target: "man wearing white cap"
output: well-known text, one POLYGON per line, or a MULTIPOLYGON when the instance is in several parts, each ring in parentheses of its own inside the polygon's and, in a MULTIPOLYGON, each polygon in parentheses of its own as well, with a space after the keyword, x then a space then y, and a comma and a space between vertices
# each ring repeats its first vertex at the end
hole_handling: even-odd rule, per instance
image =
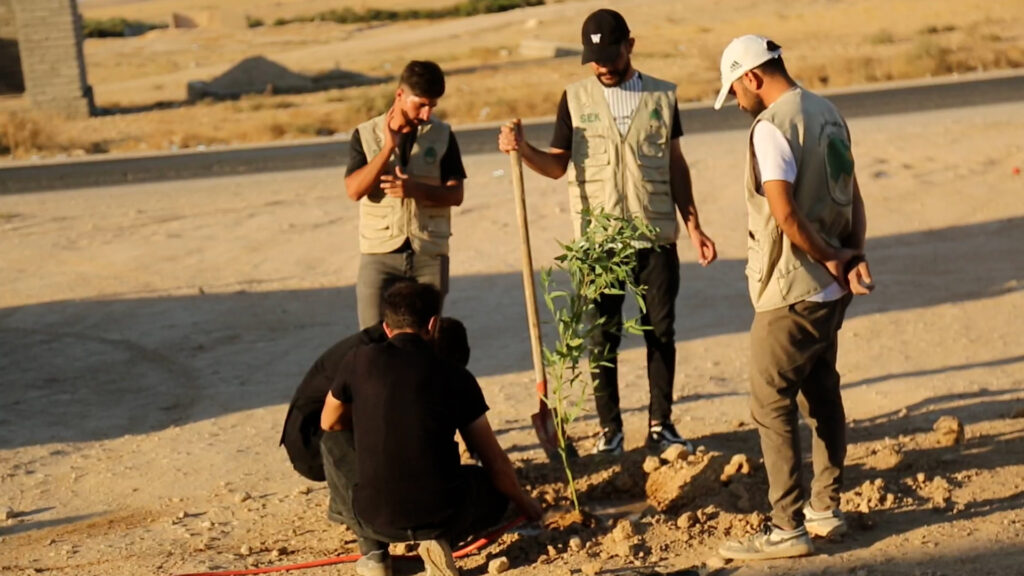
POLYGON ((746 199, 748 210, 748 285, 755 313, 751 329, 751 413, 758 427, 769 486, 772 522, 760 533, 721 545, 718 553, 727 558, 752 560, 800 556, 814 553, 810 536, 835 537, 847 531, 839 506, 843 464, 846 452, 845 417, 836 365, 838 334, 852 294, 867 294, 874 288, 864 251, 866 224, 864 205, 854 171, 849 131, 842 116, 830 102, 799 87, 787 73, 780 46, 764 37, 749 35, 734 39, 723 52, 721 63, 722 87, 714 106, 719 110, 729 95, 735 95, 739 107, 756 118, 750 132, 746 171, 746 199), (802 484, 798 413, 802 413, 812 431, 814 477, 808 499, 802 484))
MULTIPOLYGON (((624 17, 612 9, 599 9, 588 16, 582 26, 583 64, 590 64, 595 75, 567 86, 559 105, 555 131, 549 149, 541 150, 524 141, 521 126, 502 128, 498 148, 507 153, 518 149, 525 163, 536 172, 556 180, 567 173, 574 235, 578 239, 587 225, 581 214, 582 209, 602 210, 621 216, 643 219, 656 230, 656 236, 639 253, 633 274, 638 284, 646 286, 641 323, 652 328, 644 331, 650 394, 647 447, 659 451, 672 444, 692 445, 675 430, 671 417, 675 361, 675 301, 679 288, 679 262, 676 241, 679 233, 676 214, 678 210, 700 264, 705 267, 717 258, 714 242, 702 231, 693 197, 690 173, 678 142, 683 133, 676 102, 675 85, 636 71, 630 63, 634 42, 624 17)), ((603 294, 596 303, 597 313, 605 322, 591 345, 595 350, 608 350, 611 360, 595 367, 595 398, 602 431, 594 452, 616 455, 623 453, 623 423, 620 410, 616 355, 621 339, 623 294, 603 294)))

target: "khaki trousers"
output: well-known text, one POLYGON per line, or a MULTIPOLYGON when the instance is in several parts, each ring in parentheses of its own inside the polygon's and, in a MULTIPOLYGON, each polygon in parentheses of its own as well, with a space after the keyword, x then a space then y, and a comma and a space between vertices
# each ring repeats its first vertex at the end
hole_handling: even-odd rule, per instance
POLYGON ((839 300, 828 302, 803 301, 783 308, 756 313, 751 328, 751 353, 750 372, 752 417, 758 427, 768 480, 772 523, 783 529, 795 529, 804 524, 802 509, 806 499, 802 479, 802 462, 798 423, 798 409, 812 431, 812 454, 814 477, 811 484, 810 503, 815 510, 824 511, 839 507, 843 468, 847 448, 845 414, 840 391, 840 377, 836 369, 838 335, 851 296, 847 294, 839 300))

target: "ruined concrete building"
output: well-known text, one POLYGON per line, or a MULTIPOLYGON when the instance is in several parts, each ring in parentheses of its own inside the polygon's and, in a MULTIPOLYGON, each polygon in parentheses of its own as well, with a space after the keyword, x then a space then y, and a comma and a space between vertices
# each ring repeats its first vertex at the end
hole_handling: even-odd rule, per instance
POLYGON ((76 0, 0 0, 0 97, 22 96, 32 109, 57 113, 70 117, 87 117, 93 108, 91 89, 87 82, 82 47, 82 28, 76 0))

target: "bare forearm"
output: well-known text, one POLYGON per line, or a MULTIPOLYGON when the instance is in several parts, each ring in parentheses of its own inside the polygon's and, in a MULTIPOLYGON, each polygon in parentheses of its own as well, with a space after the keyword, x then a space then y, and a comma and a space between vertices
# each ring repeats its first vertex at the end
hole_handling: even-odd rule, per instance
POLYGON ((515 474, 514 468, 508 458, 504 456, 487 468, 491 481, 498 490, 512 501, 519 504, 525 495, 519 483, 515 474))
POLYGON ((438 207, 451 206, 460 206, 464 199, 464 188, 462 180, 453 180, 444 184, 438 185, 433 185, 425 183, 415 182, 410 183, 414 189, 413 196, 416 200, 426 206, 434 206, 438 207))
POLYGON ((517 480, 514 468, 506 453, 501 449, 485 416, 482 416, 465 428, 460 430, 460 434, 469 449, 477 454, 496 489, 512 501, 521 509, 527 511, 537 506, 522 489, 517 480))
POLYGON ((524 141, 519 148, 523 162, 531 169, 537 173, 552 179, 560 179, 566 172, 570 156, 568 151, 553 149, 547 151, 541 150, 524 141))
POLYGON ((691 173, 679 147, 678 140, 670 143, 671 148, 670 155, 670 184, 673 200, 689 233, 701 230, 699 218, 694 199, 693 194, 691 173))
POLYGON ((852 222, 850 234, 843 240, 844 247, 851 248, 858 251, 864 251, 866 232, 866 214, 865 207, 858 183, 855 176, 853 183, 852 222))
POLYGON ((837 258, 836 250, 825 242, 801 214, 795 211, 790 213, 778 222, 781 230, 794 246, 806 253, 819 262, 824 262, 837 258))
POLYGON ((680 174, 673 173, 671 186, 672 188, 673 200, 688 231, 692 232, 701 228, 698 214, 693 197, 691 176, 688 169, 683 169, 680 174))
POLYGON ((808 220, 799 212, 793 199, 793 184, 782 180, 771 180, 763 183, 762 188, 772 215, 785 237, 795 246, 819 262, 824 262, 836 259, 838 255, 836 249, 826 243, 822 238, 811 226, 808 220))
POLYGON ((375 189, 378 184, 380 177, 386 170, 393 151, 385 147, 365 165, 345 177, 346 194, 352 201, 358 201, 375 189))

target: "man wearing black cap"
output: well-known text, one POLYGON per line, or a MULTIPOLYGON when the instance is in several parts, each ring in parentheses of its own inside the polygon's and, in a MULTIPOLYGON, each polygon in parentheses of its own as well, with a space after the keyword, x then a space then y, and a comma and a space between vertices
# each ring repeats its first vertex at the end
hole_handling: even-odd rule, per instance
MULTIPOLYGON (((676 209, 681 216, 700 263, 704 267, 716 259, 715 244, 701 229, 693 197, 689 170, 678 142, 683 133, 676 105, 675 85, 640 73, 631 66, 631 55, 635 42, 621 13, 602 8, 587 16, 582 28, 583 64, 590 64, 595 76, 567 86, 559 105, 555 131, 549 150, 541 150, 525 142, 518 120, 514 127, 503 127, 498 147, 506 153, 517 149, 528 166, 538 173, 556 180, 567 172, 575 237, 586 228, 580 213, 583 208, 643 219, 654 227, 656 235, 640 253, 634 274, 638 283, 647 287, 642 323, 652 329, 645 331, 650 395, 648 447, 658 449, 674 443, 687 444, 671 423, 672 390, 675 370, 674 306, 679 287, 679 264, 676 242, 678 232, 676 209)), ((625 295, 606 294, 597 301, 597 312, 606 319, 606 327, 591 345, 612 352, 612 361, 596 369, 595 395, 602 431, 596 452, 621 454, 623 439, 615 356, 621 339, 621 310, 625 295)))

